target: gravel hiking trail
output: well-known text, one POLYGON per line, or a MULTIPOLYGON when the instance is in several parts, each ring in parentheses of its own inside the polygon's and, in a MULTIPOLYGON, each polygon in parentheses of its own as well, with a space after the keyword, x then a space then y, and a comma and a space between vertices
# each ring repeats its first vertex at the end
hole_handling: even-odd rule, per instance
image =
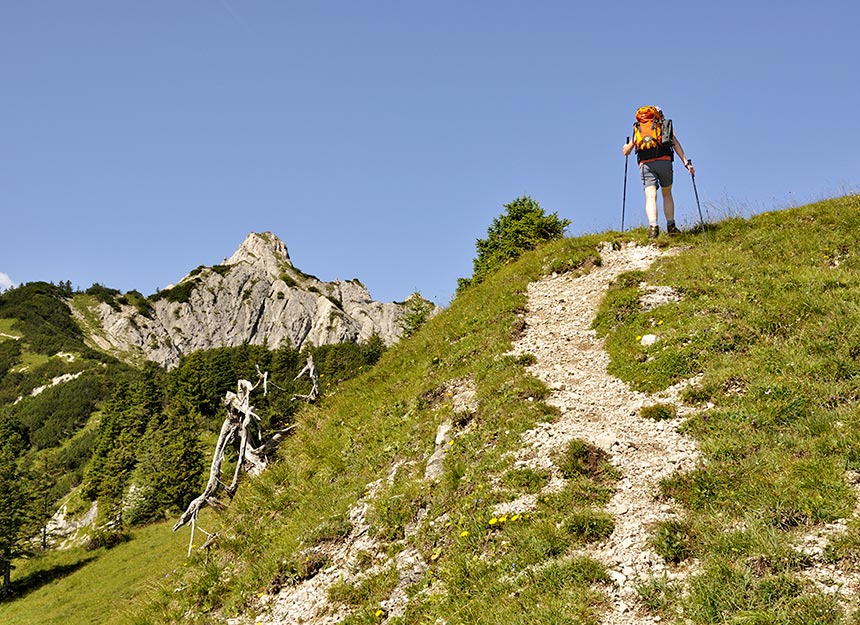
MULTIPOLYGON (((595 331, 591 328, 598 307, 612 281, 623 272, 646 269, 663 254, 657 247, 628 244, 617 250, 607 243, 600 249, 602 264, 581 277, 565 274, 550 276, 529 285, 525 335, 514 345, 514 353, 535 355, 537 362, 528 368, 552 391, 548 403, 560 409, 560 418, 550 423, 544 423, 524 434, 524 445, 516 456, 516 465, 550 470, 554 476, 547 489, 559 488, 563 483, 551 460, 552 455, 576 438, 603 449, 620 475, 613 498, 604 509, 614 517, 614 531, 608 539, 584 548, 581 552, 604 563, 613 582, 606 587, 609 607, 603 617, 604 625, 626 625, 661 622, 660 617, 643 612, 636 586, 652 577, 674 579, 685 578, 694 564, 678 567, 667 565, 649 544, 654 523, 677 517, 672 504, 656 500, 659 480, 677 471, 694 468, 698 454, 694 440, 677 432, 688 411, 677 398, 687 381, 654 395, 631 390, 627 384, 607 372, 609 357, 595 331), (640 408, 658 403, 675 403, 678 413, 675 419, 659 421, 641 417, 640 408)), ((666 289, 644 286, 650 294, 666 293, 666 289)), ((641 304, 653 307, 662 303, 658 300, 641 304)), ((523 500, 514 506, 529 505, 523 500)))

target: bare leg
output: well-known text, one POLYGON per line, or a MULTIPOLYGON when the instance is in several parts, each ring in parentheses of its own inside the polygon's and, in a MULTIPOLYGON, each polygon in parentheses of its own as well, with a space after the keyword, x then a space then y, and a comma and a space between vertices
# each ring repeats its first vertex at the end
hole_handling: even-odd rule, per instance
MULTIPOLYGON (((661 188, 663 200, 663 209, 667 222, 674 222, 674 214, 675 210, 673 197, 672 194, 672 186, 670 186, 661 188)), ((656 206, 655 208, 655 219, 656 217, 656 206)))
POLYGON ((657 186, 648 186, 644 188, 646 202, 645 203, 646 216, 649 222, 649 225, 654 226, 658 224, 657 209, 657 186))

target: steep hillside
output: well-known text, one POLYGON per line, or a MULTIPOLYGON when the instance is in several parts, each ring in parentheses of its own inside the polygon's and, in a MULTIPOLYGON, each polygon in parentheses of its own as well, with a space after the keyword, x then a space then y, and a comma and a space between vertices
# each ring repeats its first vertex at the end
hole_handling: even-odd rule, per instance
MULTIPOLYGON (((565 310, 577 301, 575 274, 596 263, 599 237, 549 245, 463 293, 443 315, 386 355, 375 370, 351 383, 325 409, 302 412, 296 437, 284 448, 284 461, 261 479, 245 485, 224 518, 219 548, 186 591, 172 592, 142 622, 177 620, 191 605, 202 623, 220 614, 231 622, 296 622, 285 608, 305 599, 305 618, 316 613, 314 622, 587 623, 690 621, 694 622, 843 623, 853 619, 857 546, 853 485, 860 439, 857 421, 860 376, 853 347, 859 324, 860 260, 851 252, 860 202, 853 196, 746 220, 732 219, 710 226, 707 241, 694 234, 659 241, 681 249, 615 277, 593 321, 610 357, 606 373, 623 379, 629 388, 617 406, 601 403, 607 392, 570 373, 550 389, 531 375, 547 371, 539 348, 512 351, 519 336, 529 337, 535 306, 525 287, 545 275, 575 270, 554 288, 558 327, 542 330, 560 353, 568 339, 586 349, 581 339, 560 329, 565 310), (620 407, 625 417, 669 436, 679 427, 699 450, 663 466, 638 436, 608 431, 600 439, 586 423, 620 407), (447 449, 440 473, 426 474, 438 426, 448 423, 437 449, 447 449), (616 543, 642 505, 648 509, 656 509, 639 531, 616 543), (643 485, 623 456, 655 461, 643 485), (643 488, 623 506, 616 495, 643 488)), ((642 232, 603 240, 645 242, 642 232)))
POLYGON ((252 344, 275 349, 283 345, 298 349, 307 344, 317 345, 364 341, 376 333, 389 345, 400 336, 404 304, 375 302, 359 280, 324 282, 302 272, 292 264, 286 246, 273 233, 250 233, 232 256, 221 265, 197 268, 177 283, 146 299, 136 294, 118 295, 98 299, 78 297, 74 300, 75 317, 84 325, 94 346, 127 359, 144 359, 173 367, 182 355, 196 350, 252 344))
POLYGON ((198 493, 206 462, 202 450, 213 443, 223 415, 222 397, 242 377, 253 377, 257 365, 269 371, 279 396, 262 397, 256 408, 273 415, 261 427, 285 427, 300 404, 290 398, 308 392, 311 381, 295 379, 310 355, 314 356, 323 394, 377 360, 388 344, 436 308, 416 295, 401 304, 378 304, 359 281, 324 283, 294 268, 283 243, 270 233, 252 234, 224 265, 195 270, 174 287, 147 298, 134 291, 125 294, 97 284, 81 293, 68 284, 29 283, 0 294, 0 472, 5 480, 0 491, 0 596, 9 592, 9 564, 16 557, 54 546, 122 540, 126 528, 157 520, 184 507, 198 493), (196 338, 184 341, 183 331, 196 338))
POLYGON ((281 444, 279 461, 258 479, 244 481, 227 510, 200 523, 218 534, 215 545, 172 572, 127 623, 448 623, 707 623, 856 624, 860 550, 856 487, 860 480, 860 258, 853 249, 860 222, 860 197, 850 196, 795 209, 709 224, 706 239, 696 231, 648 245, 644 231, 569 239, 546 245, 462 291, 448 309, 384 354, 375 367, 342 384, 323 403, 297 412, 295 434, 281 444))

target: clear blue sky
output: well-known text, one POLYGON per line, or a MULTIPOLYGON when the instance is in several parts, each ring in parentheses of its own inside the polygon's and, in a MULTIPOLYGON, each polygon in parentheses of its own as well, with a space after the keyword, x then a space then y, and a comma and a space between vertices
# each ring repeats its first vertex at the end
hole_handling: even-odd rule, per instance
MULTIPOLYGON (((706 217, 754 213, 860 190, 860 47, 858 2, 670 2, 476 1, 100 0, 5 0, 0 8, 0 282, 67 281, 83 289, 94 283, 151 295, 199 265, 219 264, 252 231, 272 231, 285 241, 296 266, 325 280, 360 278, 381 301, 402 300, 415 290, 445 306, 459 278, 471 276, 475 244, 505 205, 525 193, 571 222, 570 235, 620 228, 624 161, 620 150, 639 104, 658 104, 674 120, 678 136, 697 167, 696 181, 706 217)), ((676 164, 676 199, 681 226, 698 220, 690 177, 676 164)), ((626 226, 644 224, 641 184, 631 158, 626 226)))

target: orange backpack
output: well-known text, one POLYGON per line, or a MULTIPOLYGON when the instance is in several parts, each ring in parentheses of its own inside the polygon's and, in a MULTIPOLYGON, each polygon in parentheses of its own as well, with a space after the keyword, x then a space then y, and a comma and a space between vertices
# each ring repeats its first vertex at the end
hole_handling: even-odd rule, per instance
POLYGON ((672 121, 666 118, 657 106, 643 106, 636 110, 636 123, 634 124, 633 141, 640 161, 665 156, 672 156, 673 134, 672 121))

